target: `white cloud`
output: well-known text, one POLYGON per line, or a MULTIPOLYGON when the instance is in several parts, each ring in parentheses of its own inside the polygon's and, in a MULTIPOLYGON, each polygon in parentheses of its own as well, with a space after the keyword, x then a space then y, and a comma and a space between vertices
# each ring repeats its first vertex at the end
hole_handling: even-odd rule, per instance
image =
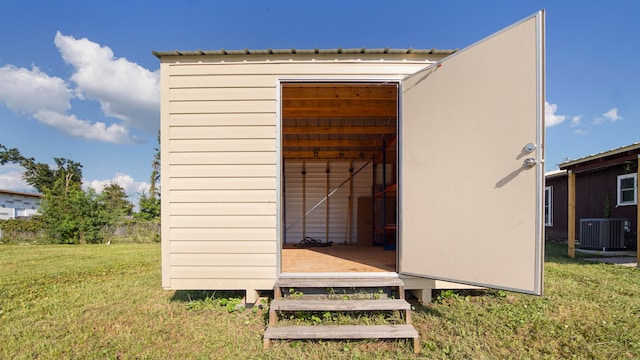
POLYGON ((8 108, 15 112, 31 115, 41 109, 49 109, 54 111, 65 112, 70 108, 70 100, 73 96, 71 90, 63 79, 56 77, 51 77, 34 66, 31 70, 24 68, 18 68, 12 65, 6 65, 0 68, 0 101, 4 103, 8 108))
POLYGON ((612 108, 607 112, 603 114, 603 117, 608 120, 612 122, 613 122, 624 119, 622 117, 618 115, 618 109, 616 108, 612 108))
POLYGON ((97 44, 85 38, 77 39, 71 36, 66 36, 58 32, 55 37, 55 44, 58 48, 65 62, 73 66, 75 70, 70 79, 77 85, 76 90, 79 96, 98 101, 101 105, 102 111, 108 116, 114 117, 122 120, 128 125, 153 134, 157 131, 159 120, 159 100, 160 84, 158 71, 152 72, 124 58, 115 58, 112 50, 108 47, 97 44))
POLYGON ((599 116, 596 116, 594 120, 594 124, 598 125, 607 122, 615 122, 623 119, 618 113, 618 109, 614 107, 608 111, 599 116))
POLYGON ((127 200, 134 205, 134 211, 138 211, 138 206, 140 195, 148 192, 150 185, 149 183, 136 181, 129 175, 121 173, 116 173, 112 179, 100 180, 83 180, 83 189, 93 188, 97 193, 101 193, 103 191, 104 187, 113 183, 120 185, 128 196, 127 200))
POLYGON ((97 193, 101 193, 105 186, 115 183, 121 186, 125 191, 125 193, 129 194, 132 198, 137 198, 137 195, 148 191, 150 185, 145 182, 139 182, 134 179, 129 175, 121 173, 116 173, 114 177, 110 179, 102 180, 83 180, 83 188, 93 188, 97 193))
POLYGON ((33 187, 29 185, 22 179, 23 169, 19 165, 11 164, 8 164, 0 166, 0 189, 10 190, 9 189, 20 191, 35 191, 33 187))
POLYGON ((117 124, 113 124, 108 126, 102 122, 91 123, 88 121, 79 119, 74 115, 63 114, 49 110, 43 110, 33 114, 33 117, 42 122, 60 130, 65 133, 72 136, 89 140, 95 140, 119 144, 134 143, 139 142, 137 138, 130 136, 127 128, 117 124))
POLYGON ((577 127, 577 126, 581 125, 583 116, 581 115, 576 115, 578 116, 573 116, 571 119, 570 126, 573 127, 577 127))
POLYGON ((159 71, 152 72, 124 58, 115 58, 111 49, 85 39, 76 39, 57 32, 54 41, 65 62, 73 66, 75 70, 68 80, 48 75, 35 66, 29 69, 6 65, 0 68, 0 103, 16 113, 27 115, 68 135, 89 140, 121 144, 142 142, 139 138, 130 135, 130 129, 135 128, 155 135, 159 125, 159 71), (73 112, 71 106, 71 99, 99 101, 103 114, 122 121, 109 125, 103 122, 79 119, 73 112))
POLYGON ((551 104, 545 101, 545 118, 546 122, 545 126, 547 127, 551 127, 559 124, 563 122, 564 122, 567 117, 566 115, 557 115, 556 113, 557 109, 557 105, 555 104, 551 104))

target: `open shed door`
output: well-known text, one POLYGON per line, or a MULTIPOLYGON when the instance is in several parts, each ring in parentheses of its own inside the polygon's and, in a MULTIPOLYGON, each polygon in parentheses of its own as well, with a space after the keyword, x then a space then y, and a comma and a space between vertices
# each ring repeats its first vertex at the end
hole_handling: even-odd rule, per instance
POLYGON ((542 11, 443 60, 440 64, 410 76, 402 83, 400 191, 400 224, 399 271, 404 274, 542 295, 543 267, 544 86, 544 15, 542 11))

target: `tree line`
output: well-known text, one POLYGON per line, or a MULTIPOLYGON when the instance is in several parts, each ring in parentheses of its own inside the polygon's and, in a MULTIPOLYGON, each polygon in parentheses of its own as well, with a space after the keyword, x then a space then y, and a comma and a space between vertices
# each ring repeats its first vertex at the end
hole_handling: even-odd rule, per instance
POLYGON ((134 205, 128 200, 128 196, 123 188, 114 182, 105 186, 100 194, 92 188, 82 189, 82 164, 65 158, 53 158, 55 165, 38 162, 33 158, 23 156, 17 148, 8 148, 0 143, 0 165, 11 163, 21 166, 24 170, 22 177, 25 182, 37 190, 42 196, 39 214, 28 221, 12 220, 0 222, 2 229, 23 230, 28 232, 41 231, 46 235, 48 242, 59 244, 100 243, 104 241, 106 235, 105 230, 111 226, 121 223, 126 219, 135 218, 142 220, 159 221, 160 213, 160 195, 158 186, 160 177, 160 158, 159 147, 155 149, 150 180, 150 189, 139 197, 139 212, 134 212, 134 205))

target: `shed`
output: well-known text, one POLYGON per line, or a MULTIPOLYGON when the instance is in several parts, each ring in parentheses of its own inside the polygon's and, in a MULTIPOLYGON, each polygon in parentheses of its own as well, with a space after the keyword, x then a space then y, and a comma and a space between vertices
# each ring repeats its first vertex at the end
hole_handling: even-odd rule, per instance
POLYGON ((161 62, 162 256, 162 284, 165 289, 247 290, 247 302, 255 299, 258 290, 272 290, 277 278, 326 276, 399 277, 428 299, 431 288, 467 286, 493 287, 538 294, 542 292, 544 160, 544 23, 542 11, 461 51, 402 49, 319 49, 178 51, 154 52, 161 62))
MULTIPOLYGON (((574 256, 576 240, 580 238, 581 220, 590 219, 616 219, 627 223, 625 234, 619 233, 620 241, 614 248, 637 249, 640 242, 640 235, 637 230, 640 214, 637 210, 638 172, 638 159, 640 155, 640 143, 628 145, 558 164, 560 169, 566 172, 566 192, 554 192, 565 199, 568 217, 566 226, 569 251, 569 256, 574 256)), ((581 246, 586 247, 584 241, 581 246)))

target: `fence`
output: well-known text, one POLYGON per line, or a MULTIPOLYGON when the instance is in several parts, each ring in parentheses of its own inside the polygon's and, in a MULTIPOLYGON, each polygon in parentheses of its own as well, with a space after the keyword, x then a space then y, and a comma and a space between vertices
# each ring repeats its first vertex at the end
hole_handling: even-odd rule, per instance
POLYGON ((160 221, 126 221, 126 222, 110 225, 105 228, 104 233, 106 242, 133 243, 139 243, 160 242, 160 221))
MULTIPOLYGON (((101 232, 104 243, 151 243, 160 241, 160 222, 151 220, 127 220, 127 221, 106 226, 101 232)), ((22 244, 31 243, 45 244, 52 242, 46 238, 44 230, 33 231, 17 230, 5 230, 4 232, 0 228, 0 243, 22 244)))

